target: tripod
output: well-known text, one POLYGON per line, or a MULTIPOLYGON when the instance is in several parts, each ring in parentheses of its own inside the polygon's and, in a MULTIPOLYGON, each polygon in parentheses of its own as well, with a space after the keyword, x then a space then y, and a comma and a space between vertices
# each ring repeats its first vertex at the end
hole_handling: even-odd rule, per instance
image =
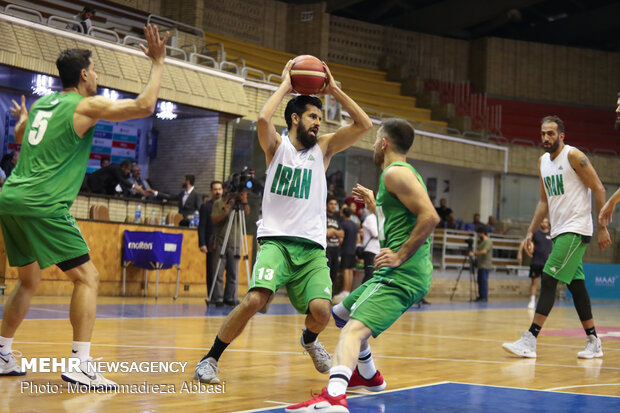
POLYGON ((225 256, 229 238, 231 234, 231 228, 236 221, 238 230, 233 236, 234 263, 233 264, 238 271, 239 261, 242 255, 245 262, 247 281, 248 279, 248 286, 250 281, 249 260, 249 250, 247 240, 247 236, 244 209, 241 203, 236 201, 233 207, 232 216, 229 216, 227 227, 214 274, 213 280, 209 290, 208 301, 210 302, 213 294, 215 285, 217 281, 222 260, 225 256))
POLYGON ((469 250, 467 255, 464 258, 462 265, 460 269, 449 301, 452 301, 458 286, 458 284, 464 269, 469 259, 470 286, 470 301, 473 301, 474 299, 476 284, 474 267, 475 269, 475 263, 474 258, 469 256, 469 252, 472 250, 469 250))

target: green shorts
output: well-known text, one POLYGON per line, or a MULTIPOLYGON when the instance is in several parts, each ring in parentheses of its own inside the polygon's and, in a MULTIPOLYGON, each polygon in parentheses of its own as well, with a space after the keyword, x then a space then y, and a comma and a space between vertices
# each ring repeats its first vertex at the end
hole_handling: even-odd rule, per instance
POLYGON ((389 327, 405 312, 414 304, 422 299, 428 292, 428 288, 404 288, 396 283, 391 278, 387 278, 376 275, 359 287, 343 300, 343 304, 350 312, 350 317, 361 322, 372 331, 372 336, 375 338, 389 327))
POLYGON ((258 287, 268 289, 275 293, 280 287, 285 286, 291 303, 299 313, 305 314, 308 310, 308 305, 311 300, 318 298, 323 298, 331 301, 332 287, 325 251, 320 245, 302 239, 290 237, 279 237, 275 238, 263 238, 259 240, 259 247, 248 290, 258 287))
POLYGON ((565 233, 554 237, 552 251, 548 258, 544 267, 543 272, 555 278, 561 283, 569 284, 574 280, 585 280, 582 259, 588 244, 584 242, 582 235, 571 233, 565 233))
POLYGON ((71 214, 67 213, 64 217, 47 218, 28 216, 0 215, 0 223, 10 266, 24 266, 33 262, 37 261, 42 269, 86 254, 90 251, 86 242, 83 237, 75 219, 71 214))

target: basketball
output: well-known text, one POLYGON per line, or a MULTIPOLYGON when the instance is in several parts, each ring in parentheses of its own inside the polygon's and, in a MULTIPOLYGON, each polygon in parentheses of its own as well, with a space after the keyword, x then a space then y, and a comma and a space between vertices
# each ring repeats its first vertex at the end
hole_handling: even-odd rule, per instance
POLYGON ((326 78, 326 74, 321 60, 311 55, 301 55, 296 57, 290 72, 293 89, 298 93, 306 95, 316 94, 321 90, 324 85, 326 78))

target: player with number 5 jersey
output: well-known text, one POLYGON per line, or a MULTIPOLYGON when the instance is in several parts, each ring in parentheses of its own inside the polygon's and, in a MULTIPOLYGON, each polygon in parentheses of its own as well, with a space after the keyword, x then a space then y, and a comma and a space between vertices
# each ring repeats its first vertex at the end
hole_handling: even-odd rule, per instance
POLYGON ((14 100, 11 115, 18 118, 14 134, 16 141, 22 144, 19 161, 0 192, 0 224, 10 266, 18 267, 19 281, 5 304, 0 332, 0 375, 24 375, 12 352, 13 337, 28 311, 31 299, 40 283, 43 268, 56 265, 70 278, 74 285, 69 316, 73 327, 73 344, 70 356, 80 359, 79 371, 66 371, 61 376, 63 380, 97 389, 114 389, 117 384, 103 377, 97 370, 90 356, 90 342, 95 319, 99 275, 89 256, 89 249, 74 218, 69 212, 83 181, 94 135, 94 127, 98 120, 121 121, 149 116, 154 111, 160 86, 166 52, 165 46, 168 34, 161 40, 158 30, 149 25, 144 31, 148 47, 141 45, 142 51, 152 60, 152 69, 149 81, 144 90, 136 99, 111 100, 97 95, 97 76, 90 50, 70 49, 62 51, 56 63, 64 90, 40 98, 27 111, 24 95, 20 105, 14 100))

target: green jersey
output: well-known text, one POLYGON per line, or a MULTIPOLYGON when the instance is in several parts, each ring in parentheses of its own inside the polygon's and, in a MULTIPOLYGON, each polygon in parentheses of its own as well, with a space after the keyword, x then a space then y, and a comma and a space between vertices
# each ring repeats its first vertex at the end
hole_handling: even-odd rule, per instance
MULTIPOLYGON (((384 181, 384 175, 388 169, 397 165, 411 169, 426 192, 426 187, 421 177, 413 167, 405 162, 393 162, 382 172, 376 199, 376 213, 378 224, 378 237, 382 248, 388 248, 396 253, 410 236, 417 221, 417 216, 410 211, 398 198, 386 189, 384 181)), ((375 276, 385 277, 388 284, 393 282, 404 287, 429 289, 432 275, 432 263, 430 257, 430 247, 431 241, 429 237, 409 259, 396 268, 389 268, 385 267, 375 271, 375 276)))
POLYGON ((21 148, 19 161, 4 185, 0 194, 0 214, 46 217, 58 217, 67 214, 77 195, 82 184, 90 154, 94 131, 92 127, 81 139, 74 130, 73 121, 75 109, 83 96, 76 92, 64 93, 56 93, 41 98, 34 103, 30 110, 21 148))

